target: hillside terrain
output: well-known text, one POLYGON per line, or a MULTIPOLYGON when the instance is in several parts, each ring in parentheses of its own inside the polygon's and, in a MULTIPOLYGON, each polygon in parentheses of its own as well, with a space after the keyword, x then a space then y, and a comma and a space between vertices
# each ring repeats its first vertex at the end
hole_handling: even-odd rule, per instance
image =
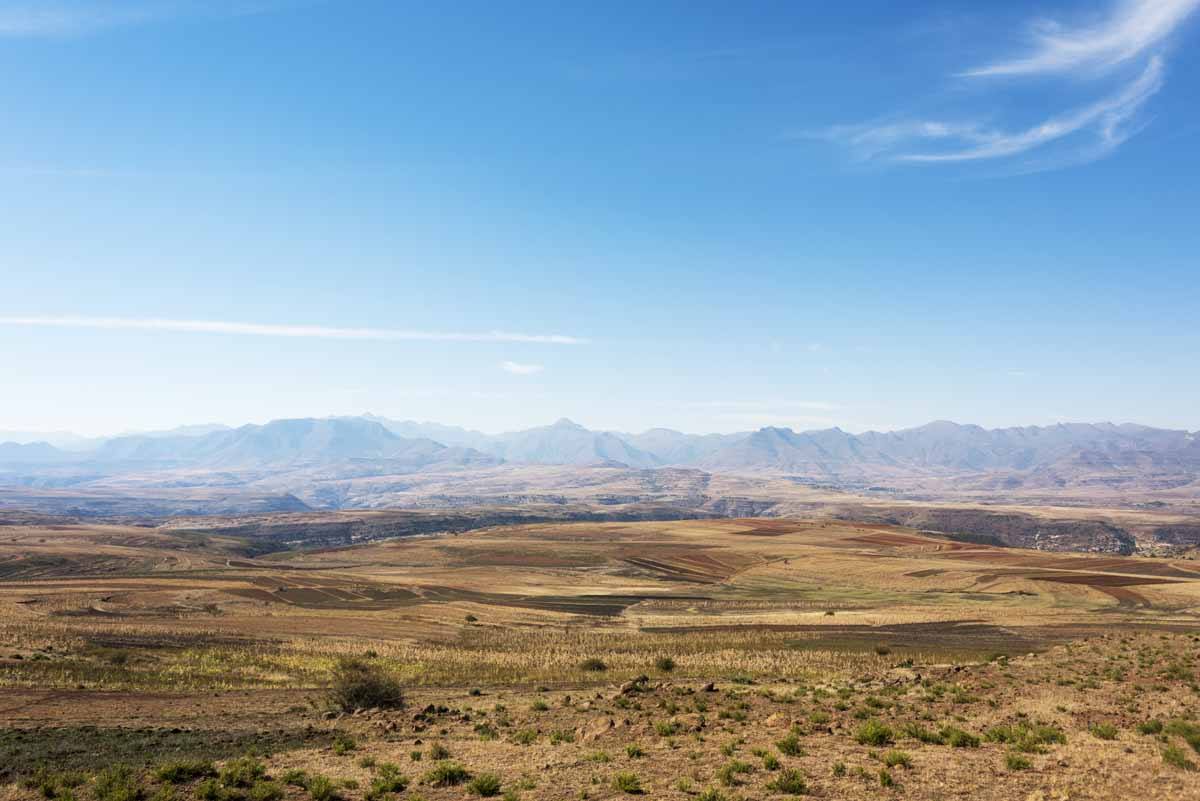
POLYGON ((1200 759, 1200 561, 1041 552, 953 540, 897 526, 830 520, 739 519, 619 522, 536 522, 429 535, 383 512, 176 520, 167 525, 72 524, 26 512, 0 528, 0 794, 10 799, 151 797, 293 801, 438 801, 494 794, 519 799, 659 797, 727 801, 742 797, 1112 799, 1135 781, 1146 799, 1200 798, 1194 772, 1200 759), (342 674, 370 678, 368 702, 335 694, 342 674), (375 542, 372 526, 394 536, 375 542))

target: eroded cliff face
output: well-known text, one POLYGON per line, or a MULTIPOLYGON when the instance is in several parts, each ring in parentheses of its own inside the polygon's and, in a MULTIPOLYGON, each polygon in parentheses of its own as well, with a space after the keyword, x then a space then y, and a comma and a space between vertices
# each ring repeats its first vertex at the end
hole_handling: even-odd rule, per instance
POLYGON ((663 506, 636 505, 603 510, 582 507, 538 508, 487 508, 441 511, 332 512, 290 515, 270 515, 253 517, 177 520, 170 523, 171 529, 201 533, 217 534, 246 541, 247 554, 263 554, 291 548, 329 548, 387 539, 438 534, 451 534, 496 526, 546 522, 625 521, 707 518, 715 515, 663 506))
POLYGON ((1195 547, 1200 546, 1200 523, 1196 524, 1175 524, 1156 527, 1152 533, 1155 541, 1166 544, 1184 547, 1195 547))
POLYGON ((893 508, 883 511, 864 509, 848 514, 838 514, 840 518, 886 523, 939 533, 956 540, 1041 550, 1125 554, 1133 554, 1138 542, 1129 531, 1105 521, 1048 519, 1030 514, 995 512, 979 509, 930 508, 893 508))

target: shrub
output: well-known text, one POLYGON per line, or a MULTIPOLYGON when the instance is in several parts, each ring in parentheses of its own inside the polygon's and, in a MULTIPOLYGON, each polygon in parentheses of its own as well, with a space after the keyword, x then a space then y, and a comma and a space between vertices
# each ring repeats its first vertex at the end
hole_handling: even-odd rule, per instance
POLYGON ((299 787, 306 787, 308 782, 308 776, 305 771, 298 769, 292 769, 285 772, 280 779, 287 785, 299 787))
POLYGON ((667 673, 671 672, 675 669, 676 665, 675 661, 669 656, 664 655, 657 658, 655 662, 655 668, 661 672, 667 673))
POLYGON ((592 672, 599 672, 606 671, 608 666, 599 658, 592 657, 583 660, 579 665, 581 670, 592 672))
POLYGON ((357 742, 351 737, 344 734, 340 734, 336 736, 332 746, 334 753, 340 756, 357 750, 357 742))
POLYGON ((707 788, 696 797, 696 801, 727 801, 725 796, 719 789, 712 787, 707 788))
POLYGON ((522 745, 529 745, 536 741, 539 733, 533 729, 523 729, 514 733, 512 737, 513 742, 522 745))
POLYGON ((471 774, 459 763, 446 761, 440 763, 426 773, 422 780, 426 784, 437 787, 443 787, 459 785, 471 778, 471 774))
POLYGON ((782 771, 768 784, 768 788, 776 792, 792 795, 802 795, 808 792, 806 779, 802 772, 796 769, 789 768, 782 771))
POLYGON ((880 644, 874 647, 874 651, 877 655, 884 656, 891 654, 891 650, 888 646, 880 644))
POLYGON ((28 789, 36 789, 45 799, 60 799, 60 801, 72 801, 74 795, 72 790, 86 782, 86 777, 82 774, 75 772, 54 772, 41 765, 32 776, 23 780, 22 785, 28 789))
POLYGON ((1139 724, 1137 728, 1140 734, 1147 735, 1156 735, 1163 731, 1164 725, 1162 720, 1152 719, 1139 724))
POLYGON ((781 764, 778 758, 774 755, 770 753, 766 753, 762 755, 763 765, 764 769, 770 771, 778 770, 780 768, 781 764))
POLYGON ((613 786, 617 791, 629 794, 641 794, 643 791, 640 778, 634 773, 626 771, 622 771, 614 775, 613 780, 613 786))
POLYGON ((363 659, 350 657, 345 657, 339 660, 333 671, 329 700, 335 708, 348 712, 371 708, 399 709, 405 705, 402 685, 392 676, 381 668, 363 659))
POLYGON ((202 801, 216 801, 221 798, 223 794, 221 786, 217 780, 211 778, 203 781, 196 787, 196 797, 202 801))
POLYGON ((433 743, 428 750, 428 755, 430 759, 436 761, 448 759, 451 755, 449 750, 442 743, 433 743))
POLYGON ((625 746, 625 753, 630 758, 639 758, 643 757, 645 752, 639 744, 632 743, 625 746))
POLYGON ((410 783, 410 779, 400 771, 399 766, 391 763, 384 763, 379 767, 379 771, 365 794, 366 801, 375 801, 384 797, 387 793, 400 792, 404 791, 410 783))
POLYGON ((211 762, 203 761, 179 761, 161 764, 155 771, 155 777, 158 781, 173 784, 180 784, 189 782, 196 779, 214 776, 216 772, 211 762))
POLYGON ((536 699, 531 705, 531 709, 534 711, 540 712, 549 710, 549 705, 542 699, 536 699))
POLYGON ((737 777, 739 774, 748 773, 753 770, 752 766, 745 762, 738 760, 732 760, 720 768, 717 772, 717 778, 722 785, 731 786, 737 784, 737 777))
POLYGON ((284 787, 275 781, 260 781, 252 785, 248 794, 249 801, 279 801, 284 795, 284 787))
POLYGON ((1031 767, 1031 763, 1027 758, 1016 752, 1011 752, 1006 755, 1005 763, 1008 770, 1012 771, 1027 770, 1031 767))
POLYGON ((776 748, 783 754, 789 756, 799 756, 803 754, 803 750, 798 737, 795 733, 790 733, 776 742, 776 748))
POLYGON ((870 720, 860 726, 855 736, 856 741, 861 745, 882 746, 891 744, 894 740, 894 732, 890 727, 877 720, 870 720))
POLYGON ((901 732, 905 736, 919 741, 926 744, 940 745, 943 744, 943 739, 938 733, 934 732, 915 722, 909 722, 902 725, 901 732))
POLYGON ((893 776, 886 768, 881 768, 878 775, 880 785, 883 787, 888 788, 895 786, 896 782, 893 776))
POLYGON ((888 767, 898 767, 911 768, 912 764, 911 757, 906 752, 898 750, 891 750, 886 753, 883 758, 884 764, 888 767))
POLYGON ((127 765, 117 764, 103 770, 96 778, 93 790, 98 801, 138 801, 143 797, 144 793, 138 782, 135 772, 127 765))
POLYGON ((1162 752, 1162 758, 1165 763, 1174 767, 1189 771, 1196 771, 1196 765, 1187 757, 1185 752, 1177 746, 1168 746, 1162 752))
POLYGON ((309 778, 306 788, 313 801, 334 801, 339 798, 335 785, 328 777, 319 774, 309 778))
POLYGON ((948 726, 941 729, 940 736, 945 744, 957 748, 975 748, 980 746, 980 738, 977 736, 952 726, 948 726))
POLYGON ((227 762, 222 768, 219 775, 221 783, 227 787, 249 787, 265 776, 265 767, 261 761, 249 756, 244 756, 227 762))
POLYGON ((832 775, 835 777, 842 777, 846 775, 847 769, 845 763, 839 761, 834 764, 832 768, 832 775))
POLYGON ((669 721, 657 721, 654 725, 655 730, 658 735, 662 737, 672 736, 678 733, 679 729, 679 725, 677 721, 671 720, 669 721))
POLYGON ((1116 739, 1118 731, 1116 727, 1110 723, 1095 723, 1090 728, 1090 733, 1096 738, 1104 740, 1112 740, 1116 739))
POLYGON ((498 795, 501 790, 501 780, 495 773, 483 773, 471 780, 467 786, 468 791, 475 795, 483 797, 492 797, 498 795))

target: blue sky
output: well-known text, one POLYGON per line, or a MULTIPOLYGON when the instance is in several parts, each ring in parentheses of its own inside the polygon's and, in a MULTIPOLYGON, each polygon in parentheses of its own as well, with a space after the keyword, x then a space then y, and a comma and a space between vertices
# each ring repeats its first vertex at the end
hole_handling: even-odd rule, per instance
POLYGON ((372 412, 505 431, 568 416, 594 428, 729 431, 773 425, 890 429, 945 418, 991 426, 1106 419, 1199 429, 1200 253, 1200 0, 1121 0, 1107 3, 485 2, 0 1, 0 429, 69 429, 92 434, 205 421, 238 423, 290 416, 372 412))

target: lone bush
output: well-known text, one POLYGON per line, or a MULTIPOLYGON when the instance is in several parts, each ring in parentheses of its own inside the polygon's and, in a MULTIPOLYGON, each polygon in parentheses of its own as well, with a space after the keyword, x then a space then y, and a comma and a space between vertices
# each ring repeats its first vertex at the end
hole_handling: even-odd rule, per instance
POLYGON ((404 707, 404 695, 402 686, 396 679, 380 667, 360 658, 344 657, 335 665, 329 699, 335 707, 345 712, 350 712, 370 708, 398 709, 404 707))

